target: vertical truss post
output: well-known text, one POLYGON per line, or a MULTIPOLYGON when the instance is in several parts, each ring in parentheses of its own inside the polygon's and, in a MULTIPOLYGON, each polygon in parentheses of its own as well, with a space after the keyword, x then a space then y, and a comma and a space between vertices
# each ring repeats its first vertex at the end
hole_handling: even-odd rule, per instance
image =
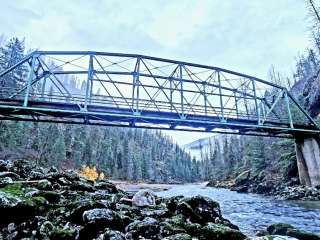
POLYGON ((170 110, 172 113, 173 107, 173 80, 171 76, 169 77, 170 91, 170 110))
POLYGON ((207 115, 207 100, 206 85, 206 81, 203 81, 203 91, 204 101, 204 105, 205 115, 207 115))
POLYGON ((135 114, 139 113, 139 87, 140 83, 139 79, 140 73, 140 58, 138 57, 136 62, 135 67, 133 74, 133 81, 132 98, 132 107, 133 111, 135 114))
POLYGON ((25 96, 23 106, 26 107, 27 107, 28 103, 30 90, 32 81, 34 76, 34 70, 36 57, 34 54, 32 57, 31 63, 30 70, 27 80, 27 84, 25 96))
POLYGON ((45 99, 44 98, 44 94, 46 89, 46 85, 47 77, 45 74, 44 78, 41 88, 41 97, 44 101, 45 99))
POLYGON ((254 97, 255 106, 257 117, 258 125, 262 124, 261 123, 260 118, 260 110, 258 105, 257 96, 256 87, 255 80, 253 79, 251 79, 253 89, 254 97))
POLYGON ((236 115, 238 119, 239 116, 238 101, 238 100, 236 91, 234 91, 235 105, 236 111, 236 115))
POLYGON ((221 80, 220 72, 218 70, 217 74, 218 72, 218 76, 219 92, 220 106, 221 118, 221 122, 225 122, 224 113, 223 99, 222 95, 221 80))
POLYGON ((184 118, 184 107, 183 92, 184 91, 183 88, 183 80, 182 82, 183 74, 183 68, 182 64, 179 64, 179 74, 180 84, 180 88, 181 104, 181 108, 182 118, 184 118))
POLYGON ((288 97, 287 90, 284 90, 284 96, 287 109, 289 122, 290 124, 290 128, 294 128, 293 124, 292 115, 291 111, 288 97))
POLYGON ((263 118, 267 117, 266 116, 266 106, 261 100, 263 114, 263 118))
POLYGON ((89 60, 88 75, 86 85, 86 89, 85 102, 84 107, 86 111, 87 109, 88 102, 91 102, 92 83, 93 79, 93 75, 94 71, 93 66, 93 55, 91 54, 90 53, 89 60))

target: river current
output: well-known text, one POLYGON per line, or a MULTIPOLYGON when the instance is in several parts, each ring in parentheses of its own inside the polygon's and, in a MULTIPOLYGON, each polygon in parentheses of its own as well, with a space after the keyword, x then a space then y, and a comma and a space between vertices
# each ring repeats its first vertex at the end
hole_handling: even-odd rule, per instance
POLYGON ((264 229, 270 224, 279 222, 288 223, 300 229, 320 234, 320 202, 290 201, 286 201, 276 200, 272 198, 254 194, 240 193, 235 192, 225 189, 220 189, 208 187, 204 187, 200 185, 192 184, 188 185, 175 185, 167 191, 158 192, 157 195, 164 197, 177 196, 177 195, 190 196, 200 195, 209 197, 214 200, 219 202, 222 210, 223 216, 238 226, 239 226, 242 231, 248 234, 254 234, 256 230, 264 229))

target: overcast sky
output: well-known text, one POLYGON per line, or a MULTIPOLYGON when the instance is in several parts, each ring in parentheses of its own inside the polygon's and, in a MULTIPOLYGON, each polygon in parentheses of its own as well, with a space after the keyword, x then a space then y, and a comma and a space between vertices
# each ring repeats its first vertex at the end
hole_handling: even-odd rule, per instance
MULTIPOLYGON (((93 0, 53 0, 49 1, 37 0, 12 0, 1 2, 0 27, 0 32, 8 38, 15 36, 26 38, 26 44, 28 48, 47 50, 89 50, 136 53, 199 63, 216 66, 238 71, 266 79, 268 71, 272 63, 282 74, 291 75, 294 68, 295 57, 310 45, 308 29, 307 12, 305 1, 301 0, 270 0, 266 1, 256 0, 146 0, 111 1, 93 0)), ((210 136, 206 134, 171 132, 170 135, 182 145, 198 138, 210 136)))

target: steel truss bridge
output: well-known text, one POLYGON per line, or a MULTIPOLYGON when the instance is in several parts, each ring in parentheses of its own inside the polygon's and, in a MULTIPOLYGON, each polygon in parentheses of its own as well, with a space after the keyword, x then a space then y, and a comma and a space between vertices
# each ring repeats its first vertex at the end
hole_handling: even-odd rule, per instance
POLYGON ((78 51, 36 51, 17 62, 9 66, 0 73, 0 120, 15 120, 113 126, 143 128, 208 132, 216 132, 247 135, 254 135, 284 137, 294 137, 298 135, 318 135, 320 131, 319 127, 287 89, 276 84, 251 76, 221 68, 154 57, 132 54, 78 51))

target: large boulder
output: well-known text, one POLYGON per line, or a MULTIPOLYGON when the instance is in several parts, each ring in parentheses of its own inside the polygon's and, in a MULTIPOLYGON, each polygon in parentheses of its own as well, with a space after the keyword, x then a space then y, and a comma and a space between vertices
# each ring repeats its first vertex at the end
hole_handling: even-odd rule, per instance
POLYGON ((21 177, 19 175, 13 172, 5 171, 7 172, 0 172, 0 178, 10 177, 11 178, 15 180, 17 180, 21 177))
POLYGON ((204 240, 242 240, 247 238, 244 234, 237 230, 233 229, 230 228, 224 225, 218 224, 208 223, 204 228, 203 226, 199 239, 204 240))
POLYGON ((26 199, 20 196, 5 192, 0 191, 0 210, 1 214, 0 223, 21 222, 32 219, 36 215, 41 213, 47 205, 47 201, 41 197, 34 197, 26 199))
POLYGON ((107 230, 100 236, 99 240, 101 239, 102 240, 125 240, 125 235, 122 233, 121 232, 108 229, 109 230, 107 230))
POLYGON ((207 222, 214 222, 216 218, 222 218, 220 207, 218 203, 207 197, 200 196, 196 196, 194 197, 184 198, 180 199, 178 204, 177 207, 177 212, 182 214, 188 218, 193 222, 195 222, 203 224, 207 222))
POLYGON ((189 235, 185 233, 181 233, 173 235, 163 238, 163 240, 192 240, 192 237, 189 235))
POLYGON ((52 187, 52 185, 50 181, 46 179, 43 179, 39 181, 37 185, 37 188, 41 190, 50 190, 54 189, 52 187))
POLYGON ((114 194, 119 192, 119 191, 116 186, 115 184, 114 186, 114 184, 104 180, 101 180, 97 181, 94 185, 94 186, 96 189, 103 190, 111 194, 114 194))
POLYGON ((271 235, 267 235, 269 236, 253 237, 249 237, 248 240, 299 240, 299 239, 287 236, 271 235))
POLYGON ((105 206, 104 204, 86 199, 82 200, 76 201, 72 203, 67 207, 70 209, 69 220, 75 223, 82 223, 82 217, 84 212, 91 209, 100 208, 104 208, 105 206))
POLYGON ((296 238, 300 240, 320 240, 320 236, 316 234, 311 233, 304 231, 299 230, 292 226, 293 225, 282 223, 278 223, 268 226, 267 231, 271 234, 275 235, 279 235, 288 236, 296 238))
POLYGON ((249 170, 245 171, 244 171, 237 176, 234 180, 236 186, 242 185, 248 182, 250 178, 251 171, 249 170))
POLYGON ((104 208, 94 208, 96 209, 91 209, 84 212, 82 218, 84 223, 84 227, 79 231, 79 239, 89 239, 96 238, 99 232, 109 227, 116 228, 117 226, 116 218, 116 214, 111 210, 104 208))
POLYGON ((153 218, 147 217, 142 220, 137 220, 133 222, 126 227, 126 231, 127 233, 126 235, 128 238, 139 239, 139 237, 149 238, 154 239, 159 239, 159 237, 157 238, 158 235, 160 231, 160 228, 159 221, 153 218))
POLYGON ((277 224, 273 224, 267 227, 267 231, 271 234, 278 235, 286 235, 288 229, 294 229, 294 227, 292 225, 284 223, 275 223, 277 224))
POLYGON ((83 213, 83 220, 85 224, 99 224, 108 225, 112 223, 115 219, 115 215, 113 211, 108 209, 102 208, 96 208, 94 209, 88 210, 83 213))
POLYGON ((140 207, 144 207, 155 206, 156 204, 156 197, 152 190, 140 190, 133 196, 132 201, 132 205, 135 206, 140 207))
POLYGON ((0 160, 0 172, 7 171, 9 171, 10 167, 11 169, 13 165, 12 161, 6 160, 0 160))

